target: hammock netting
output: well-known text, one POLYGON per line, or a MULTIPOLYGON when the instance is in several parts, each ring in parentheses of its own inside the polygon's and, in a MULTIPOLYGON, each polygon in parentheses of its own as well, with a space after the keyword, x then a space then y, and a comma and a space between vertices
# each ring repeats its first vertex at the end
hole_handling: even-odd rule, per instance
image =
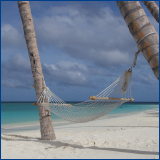
POLYGON ((38 99, 37 104, 42 104, 49 108, 51 112, 52 112, 58 116, 66 120, 79 123, 93 120, 103 116, 107 114, 124 103, 130 101, 134 101, 131 97, 131 87, 130 82, 132 74, 132 70, 130 69, 126 71, 109 86, 103 90, 95 96, 91 96, 85 101, 80 103, 74 104, 69 104, 65 102, 54 93, 50 91, 51 90, 47 87, 46 86, 38 99))

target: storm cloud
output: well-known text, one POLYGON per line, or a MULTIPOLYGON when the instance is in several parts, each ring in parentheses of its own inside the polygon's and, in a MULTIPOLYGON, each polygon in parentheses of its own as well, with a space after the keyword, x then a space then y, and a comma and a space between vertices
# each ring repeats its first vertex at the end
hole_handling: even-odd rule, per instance
MULTIPOLYGON (((72 94, 71 99, 80 99, 98 91, 107 86, 126 70, 132 63, 134 54, 137 50, 136 44, 131 35, 115 3, 114 6, 98 2, 91 3, 91 2, 74 3, 70 2, 66 3, 54 2, 31 2, 31 6, 33 13, 37 38, 45 79, 49 87, 58 91, 65 98, 72 94), (69 87, 71 90, 67 91, 69 87), (74 95, 73 92, 77 92, 74 95)), ((32 88, 33 82, 26 45, 24 40, 22 27, 20 22, 20 17, 16 16, 15 19, 15 23, 5 20, 2 24, 2 85, 7 88, 18 88, 22 92, 27 89, 32 88), (21 26, 17 26, 18 23, 21 26)), ((145 100, 149 97, 155 100, 158 96, 152 95, 159 93, 154 91, 158 85, 158 82, 155 78, 151 70, 143 56, 139 56, 137 64, 133 76, 133 85, 135 98, 140 99, 138 96, 150 89, 150 93, 142 96, 145 100)), ((158 29, 158 25, 151 17, 151 21, 158 29)))
POLYGON ((49 11, 51 16, 46 16, 36 19, 37 30, 40 40, 39 40, 41 45, 44 44, 47 46, 49 45, 54 47, 55 46, 59 48, 72 57, 80 59, 94 63, 101 66, 115 65, 119 65, 123 63, 129 63, 129 55, 136 51, 135 44, 126 26, 122 17, 114 15, 114 13, 111 9, 107 7, 103 7, 97 10, 97 14, 88 14, 90 10, 88 7, 87 13, 81 8, 76 6, 65 6, 60 7, 55 7, 49 11), (126 47, 130 45, 130 48, 126 47))

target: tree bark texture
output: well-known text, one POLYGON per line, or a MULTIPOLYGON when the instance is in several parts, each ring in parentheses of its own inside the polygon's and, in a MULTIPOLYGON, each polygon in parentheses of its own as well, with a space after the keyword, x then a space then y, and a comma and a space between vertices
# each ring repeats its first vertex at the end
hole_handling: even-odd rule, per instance
POLYGON ((122 16, 123 16, 126 23, 127 24, 130 31, 137 44, 138 48, 143 54, 145 58, 148 62, 153 71, 153 72, 157 78, 159 78, 158 65, 159 44, 158 39, 158 35, 154 27, 149 21, 148 17, 147 17, 145 12, 138 1, 117 1, 117 3, 120 9, 122 16))
POLYGON ((143 2, 146 6, 152 15, 156 20, 159 24, 159 8, 157 4, 153 1, 143 1, 143 2))
MULTIPOLYGON (((31 13, 29 1, 18 1, 19 12, 21 17, 22 23, 23 25, 24 35, 26 42, 28 50, 31 66, 33 78, 34 78, 34 86, 36 94, 37 100, 45 86, 45 83, 43 74, 40 60, 39 53, 36 40, 36 35, 35 33, 33 21, 31 13)), ((42 104, 38 106, 39 108, 40 123, 41 139, 44 140, 54 140, 55 138, 55 136, 52 123, 50 111, 42 104)))

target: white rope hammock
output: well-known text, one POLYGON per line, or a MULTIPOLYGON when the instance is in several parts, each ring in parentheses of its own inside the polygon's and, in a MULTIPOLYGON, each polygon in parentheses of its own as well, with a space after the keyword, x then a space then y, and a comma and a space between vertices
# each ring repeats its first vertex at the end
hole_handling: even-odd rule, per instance
POLYGON ((50 91, 51 90, 47 87, 46 86, 38 99, 37 104, 42 104, 50 108, 51 112, 64 119, 69 121, 81 123, 79 122, 85 122, 93 120, 98 118, 107 114, 122 104, 129 101, 133 101, 133 98, 131 98, 131 89, 130 82, 132 74, 132 69, 129 69, 123 73, 121 77, 117 78, 112 84, 104 89, 99 93, 95 96, 90 96, 89 99, 83 102, 75 104, 69 104, 65 102, 54 93, 50 91))

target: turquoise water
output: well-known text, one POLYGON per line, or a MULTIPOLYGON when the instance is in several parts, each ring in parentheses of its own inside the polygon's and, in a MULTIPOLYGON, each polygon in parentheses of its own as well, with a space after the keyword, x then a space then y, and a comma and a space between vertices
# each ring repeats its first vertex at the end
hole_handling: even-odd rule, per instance
MULTIPOLYGON (((39 120, 38 109, 36 106, 32 105, 32 103, 2 103, 1 108, 1 118, 2 124, 8 124, 19 123, 23 123, 37 121, 39 120)), ((145 110, 158 108, 158 104, 124 104, 119 107, 111 112, 110 114, 122 114, 132 112, 145 110)), ((58 120, 60 120, 60 118, 55 115, 52 115, 52 118, 58 120)))

